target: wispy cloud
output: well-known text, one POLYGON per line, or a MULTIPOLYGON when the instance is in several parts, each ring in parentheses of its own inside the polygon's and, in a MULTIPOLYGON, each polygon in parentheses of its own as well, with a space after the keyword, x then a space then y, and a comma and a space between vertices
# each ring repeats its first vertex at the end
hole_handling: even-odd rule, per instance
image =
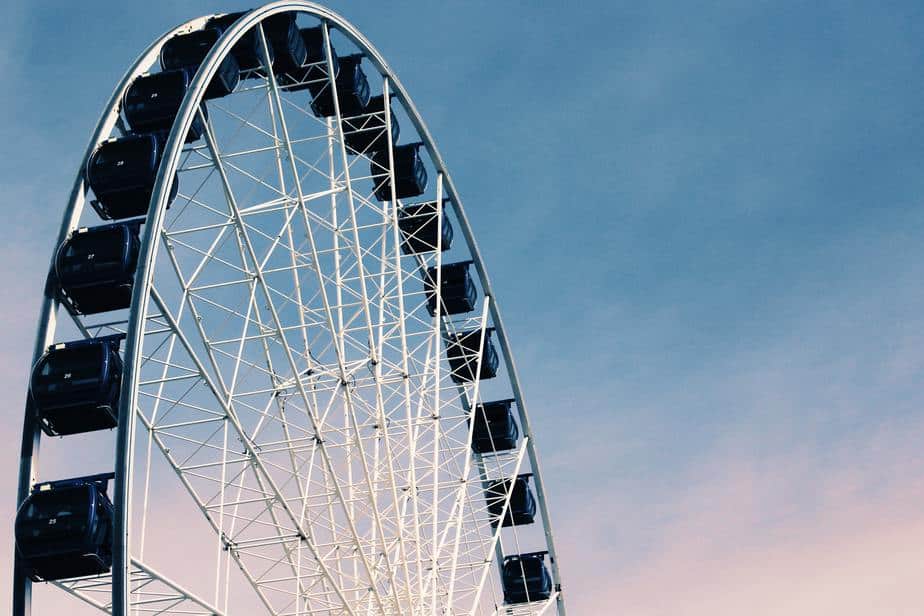
POLYGON ((633 562, 633 571, 622 570, 589 605, 613 605, 615 612, 642 615, 743 615, 834 614, 838 615, 919 614, 922 596, 920 582, 924 561, 917 547, 924 539, 924 484, 918 446, 924 427, 917 424, 874 436, 864 445, 835 453, 832 468, 820 468, 817 452, 787 452, 758 464, 749 456, 724 455, 702 469, 676 501, 666 504, 658 540, 646 556, 633 562))

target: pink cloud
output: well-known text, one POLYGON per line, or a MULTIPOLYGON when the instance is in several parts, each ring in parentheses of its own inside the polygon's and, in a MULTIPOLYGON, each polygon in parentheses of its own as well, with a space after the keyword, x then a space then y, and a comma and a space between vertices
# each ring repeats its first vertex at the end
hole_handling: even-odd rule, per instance
POLYGON ((871 614, 920 615, 924 599, 924 464, 917 452, 924 425, 895 423, 887 429, 827 448, 823 455, 814 447, 791 447, 769 456, 760 456, 740 443, 716 449, 709 461, 692 471, 671 500, 653 505, 634 503, 586 508, 576 519, 563 520, 568 565, 565 581, 572 610, 578 614, 630 614, 634 616, 713 616, 810 615, 867 616, 871 614), (587 541, 625 531, 626 527, 653 537, 645 551, 605 552, 606 542, 592 541, 597 550, 586 552, 587 541))
MULTIPOLYGON (((919 614, 924 596, 920 581, 924 570, 924 558, 919 548, 924 542, 924 519, 895 514, 904 503, 884 502, 873 508, 857 503, 845 503, 842 511, 832 511, 808 525, 783 526, 757 540, 734 531, 736 513, 732 508, 716 518, 714 527, 697 536, 681 538, 639 569, 638 573, 623 579, 614 601, 621 612, 642 615, 708 614, 712 615, 837 614, 842 616, 880 614, 919 614), (720 524, 731 518, 731 533, 720 524)), ((719 502, 723 508, 735 503, 719 502)))

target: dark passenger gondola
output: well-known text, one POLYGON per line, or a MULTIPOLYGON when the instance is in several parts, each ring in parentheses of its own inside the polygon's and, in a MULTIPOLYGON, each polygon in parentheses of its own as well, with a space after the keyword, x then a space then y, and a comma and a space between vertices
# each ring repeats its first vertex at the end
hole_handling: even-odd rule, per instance
POLYGON ((482 380, 492 378, 496 376, 499 358, 490 339, 492 331, 489 327, 484 333, 483 349, 480 372, 476 372, 478 364, 478 349, 482 334, 480 329, 470 330, 449 334, 447 342, 447 357, 451 371, 451 379, 458 384, 474 381, 477 373, 482 380))
MULTIPOLYGON (((302 65, 306 57, 306 49, 296 25, 296 15, 293 11, 268 16, 261 22, 274 73, 282 72, 289 67, 302 65)), ((232 53, 240 69, 247 72, 245 78, 264 77, 263 64, 263 48, 255 26, 239 40, 232 49, 232 53)), ((206 28, 214 28, 223 33, 249 11, 244 11, 224 15, 210 19, 206 24, 206 28)))
MULTIPOLYGON (((536 503, 528 484, 528 475, 521 475, 512 482, 512 490, 509 504, 501 526, 506 527, 533 523, 536 512, 536 503)), ((511 482, 508 478, 490 483, 486 489, 486 498, 492 527, 496 527, 501 515, 508 492, 511 488, 511 482)))
MULTIPOLYGON (((96 196, 93 207, 103 219, 116 220, 147 214, 162 154, 162 140, 152 134, 144 134, 106 141, 99 146, 88 161, 86 174, 88 183, 96 196)), ((177 195, 178 181, 174 176, 168 206, 177 195)))
POLYGON ((77 229, 59 248, 55 260, 55 275, 64 297, 78 314, 91 314, 129 307, 131 300, 133 281, 140 246, 139 235, 139 224, 128 222, 90 228, 77 229))
MULTIPOLYGON (((326 52, 324 46, 322 28, 318 26, 311 28, 303 28, 299 32, 306 50, 306 58, 301 65, 288 64, 284 62, 278 63, 274 66, 277 78, 284 91, 297 91, 309 89, 313 97, 319 96, 324 89, 329 87, 326 52)), ((331 45, 331 58, 334 76, 339 75, 339 60, 335 48, 331 45)))
MULTIPOLYGON (((440 285, 441 313, 446 314, 459 314, 469 312, 474 309, 477 299, 477 292, 469 270, 470 261, 444 264, 440 267, 439 281, 440 285)), ((424 282, 424 288, 427 298, 427 308, 431 316, 436 315, 437 299, 436 287, 437 281, 437 267, 431 267, 426 270, 424 282)))
MULTIPOLYGON (((123 105, 123 110, 129 125, 134 132, 145 133, 166 133, 171 129, 191 81, 189 70, 177 69, 153 74, 144 75, 136 78, 125 94, 123 105)), ((202 121, 197 114, 186 137, 187 144, 200 138, 204 129, 202 121)))
MULTIPOLYGON (((180 69, 187 69, 192 76, 197 71, 199 66, 220 37, 222 32, 219 28, 207 28, 201 30, 175 36, 168 40, 161 49, 160 60, 162 68, 166 71, 180 69)), ((219 98, 232 93, 240 80, 240 68, 233 55, 227 55, 220 64, 205 93, 204 98, 209 99, 219 98)))
MULTIPOLYGON (((393 147, 395 186, 395 197, 401 199, 419 196, 425 191, 427 184, 427 172, 419 152, 422 143, 413 143, 393 147)), ((370 166, 371 172, 375 186, 375 195, 379 201, 387 201, 392 199, 392 190, 389 175, 389 159, 387 150, 380 150, 373 156, 370 166)))
POLYGON ((27 575, 34 581, 53 580, 103 574, 110 570, 112 559, 112 529, 113 507, 106 493, 106 482, 112 475, 106 475, 38 484, 19 509, 15 522, 15 532, 17 556, 27 575))
MULTIPOLYGON (((379 151, 387 152, 389 141, 386 137, 386 128, 384 96, 378 95, 371 98, 363 113, 357 116, 345 117, 343 121, 344 141, 351 154, 372 154, 379 151)), ((390 117, 391 139, 392 144, 396 143, 400 133, 400 128, 396 117, 390 107, 389 111, 390 117)))
POLYGON ((552 581, 544 562, 545 551, 506 557, 503 565, 502 578, 505 602, 509 604, 515 604, 546 600, 551 596, 552 588, 552 581))
MULTIPOLYGON (((255 78, 262 75, 253 71, 263 66, 261 45, 255 29, 249 29, 238 41, 233 47, 231 51, 241 71, 246 71, 242 78, 255 78)), ((250 11, 243 11, 230 13, 209 19, 206 24, 206 28, 215 28, 223 33, 232 26, 235 22, 250 11)), ((273 45, 268 44, 271 61, 273 58, 273 45)))
POLYGON ((123 366, 118 352, 120 335, 52 345, 34 367, 30 382, 30 393, 37 417, 44 432, 51 436, 69 435, 117 427, 118 405, 123 366))
MULTIPOLYGON (((339 58, 339 70, 336 76, 337 99, 341 117, 353 116, 363 113, 370 100, 371 93, 367 77, 361 67, 362 54, 354 54, 339 58)), ((313 83, 311 89, 313 97, 311 108, 314 114, 319 117, 331 117, 336 115, 332 88, 320 81, 316 87, 313 83), (316 92, 315 87, 319 88, 316 92)))
POLYGON ((519 432, 511 407, 512 400, 500 400, 477 405, 473 412, 474 427, 473 425, 472 447, 473 451, 480 454, 516 449, 519 432))
POLYGON ((271 54, 273 58, 273 73, 282 73, 286 67, 299 66, 303 65, 306 60, 307 52, 305 45, 296 23, 296 12, 286 12, 267 17, 263 20, 262 25, 268 47, 272 48, 271 54))
POLYGON ((438 242, 438 236, 441 232, 442 237, 438 247, 444 251, 451 247, 453 236, 453 229, 449 219, 443 216, 442 221, 438 220, 438 207, 435 201, 427 202, 406 205, 398 210, 398 224, 402 238, 402 251, 406 254, 415 254, 436 251, 438 242))

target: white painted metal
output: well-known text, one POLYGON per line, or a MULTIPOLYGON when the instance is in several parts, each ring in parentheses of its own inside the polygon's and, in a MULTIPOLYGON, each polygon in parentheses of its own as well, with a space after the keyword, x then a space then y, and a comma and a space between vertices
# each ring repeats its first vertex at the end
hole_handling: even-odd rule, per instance
MULTIPOLYGON (((381 56, 355 28, 330 10, 310 2, 279 0, 246 14, 224 33, 198 69, 168 138, 144 232, 131 310, 126 319, 100 323, 73 314, 78 331, 91 336, 103 331, 126 331, 125 366, 115 461, 116 542, 112 577, 58 584, 73 594, 116 615, 234 612, 231 562, 268 614, 516 614, 565 613, 548 510, 532 433, 499 308, 457 192, 433 140, 403 86, 381 56), (438 238, 446 221, 441 204, 445 194, 466 245, 453 248, 473 261, 483 298, 476 316, 442 314, 440 238, 434 252, 402 255, 391 139, 387 151, 391 198, 380 205, 367 189, 366 158, 347 151, 340 97, 333 89, 334 117, 322 123, 276 81, 261 23, 266 17, 293 10, 322 25, 326 74, 334 74, 332 30, 356 47, 382 76, 384 135, 391 135, 392 92, 426 150, 436 178, 438 238), (158 482, 153 460, 158 452, 215 537, 213 605, 142 563, 154 538, 158 482), (475 380, 452 384, 441 353, 452 332, 476 330, 482 339, 493 331, 505 366, 498 380, 515 400, 523 437, 518 450, 492 455, 471 455, 472 429, 466 421, 491 385, 481 382, 482 352, 473 357, 475 380), (257 97, 271 127, 224 100, 209 101, 207 117, 201 110, 204 90, 233 45, 255 27, 263 58, 262 78, 242 83, 228 101, 257 97), (540 511, 534 534, 523 528, 490 527, 482 492, 490 480, 516 477, 528 462, 540 511), (556 590, 549 600, 505 607, 497 575, 504 555, 546 549, 556 590), (436 316, 424 318, 421 282, 427 267, 436 267, 436 316), (205 124, 204 145, 183 143, 196 118, 205 124), (270 155, 269 177, 247 166, 248 159, 270 155), (182 175, 181 195, 168 213, 170 185, 177 174, 182 175), (158 584, 169 590, 152 598, 142 590, 158 584), (260 142, 233 145, 239 131, 260 142), (185 179, 198 173, 206 177, 189 191, 185 179), (223 134, 223 120, 236 126, 233 135, 223 134), (95 598, 110 591, 111 601, 95 598)), ((166 34, 137 61, 116 90, 85 157, 116 128, 122 92, 155 60, 162 44, 176 32, 202 27, 203 17, 166 34)), ((27 408, 19 502, 36 479, 38 435, 27 408)), ((35 357, 54 339, 57 306, 50 297, 43 308, 35 357)), ((58 242, 78 224, 86 189, 79 176, 58 242)), ((14 616, 29 614, 29 581, 16 578, 14 616)))
MULTIPOLYGON (((180 614, 208 616, 224 616, 224 612, 201 598, 191 593, 178 583, 136 559, 132 559, 130 574, 132 593, 131 609, 133 614, 180 614)), ((53 583, 58 587, 101 611, 109 613, 113 612, 111 585, 111 576, 81 578, 53 583)))

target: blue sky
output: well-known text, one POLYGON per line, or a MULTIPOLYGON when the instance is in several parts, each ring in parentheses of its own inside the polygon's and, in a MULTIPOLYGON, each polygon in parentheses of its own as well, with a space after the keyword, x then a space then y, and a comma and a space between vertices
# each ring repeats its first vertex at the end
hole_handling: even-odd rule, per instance
MULTIPOLYGON (((634 614, 919 613, 921 552, 896 549, 924 536, 921 386, 924 333, 924 206, 924 7, 918 3, 768 2, 585 2, 575 9, 551 2, 347 2, 331 4, 378 46, 409 90, 452 170, 492 277, 523 378, 546 474, 568 598, 576 614, 609 613, 603 604, 634 614)), ((101 107, 131 59, 162 31, 196 14, 246 8, 235 3, 150 3, 15 3, 0 26, 0 65, 8 83, 0 94, 5 231, 0 247, 7 304, 0 328, 5 338, 0 376, 6 409, 0 428, 6 439, 3 518, 12 521, 21 407, 44 268, 73 176, 101 107)), ((0 562, 11 551, 7 532, 0 534, 0 562)), ((8 582, 0 575, 0 601, 7 601, 8 582)))

